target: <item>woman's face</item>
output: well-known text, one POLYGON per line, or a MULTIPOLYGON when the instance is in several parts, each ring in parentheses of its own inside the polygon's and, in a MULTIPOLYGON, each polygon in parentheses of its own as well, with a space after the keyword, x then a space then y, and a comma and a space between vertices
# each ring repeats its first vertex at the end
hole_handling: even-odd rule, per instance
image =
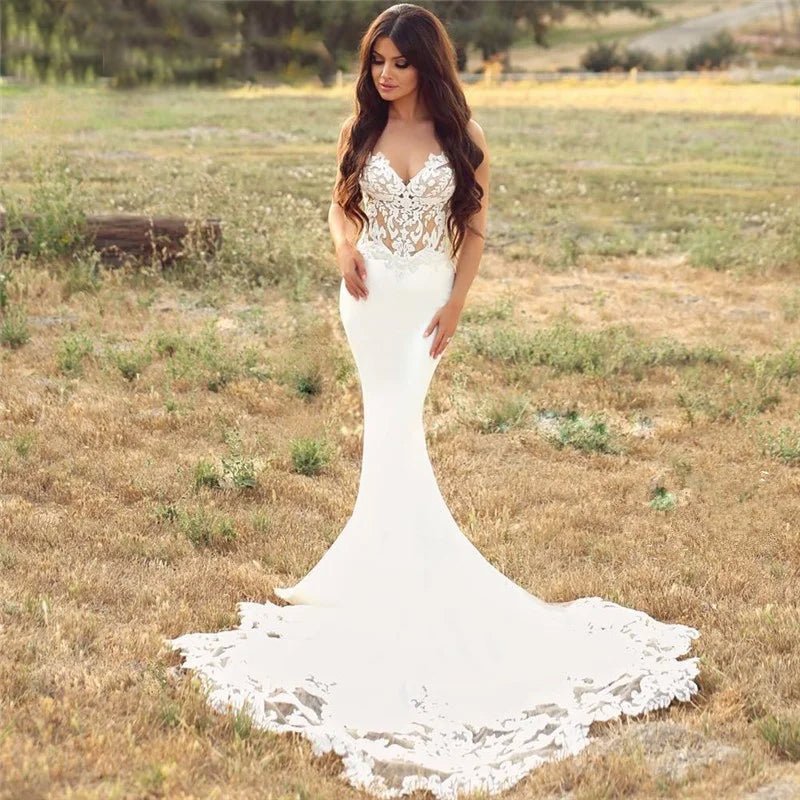
POLYGON ((388 36, 383 36, 376 40, 371 57, 371 70, 374 83, 381 97, 388 101, 394 101, 415 91, 418 83, 418 71, 402 55, 388 36))

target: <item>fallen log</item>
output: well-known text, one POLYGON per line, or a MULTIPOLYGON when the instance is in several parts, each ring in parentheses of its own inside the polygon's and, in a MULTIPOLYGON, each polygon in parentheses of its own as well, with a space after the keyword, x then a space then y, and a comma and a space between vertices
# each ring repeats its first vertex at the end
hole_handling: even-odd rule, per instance
MULTIPOLYGON (((84 225, 78 230, 84 242, 99 253, 104 263, 118 266, 133 258, 150 264, 155 259, 165 266, 171 264, 185 255, 188 247, 193 252, 211 254, 216 251, 223 239, 220 219, 190 220, 183 218, 128 215, 86 215, 84 225)), ((22 214, 21 224, 8 228, 17 255, 30 253, 30 231, 36 229, 39 216, 32 214, 22 214)), ((6 227, 6 214, 0 211, 0 235, 4 234, 6 227)))

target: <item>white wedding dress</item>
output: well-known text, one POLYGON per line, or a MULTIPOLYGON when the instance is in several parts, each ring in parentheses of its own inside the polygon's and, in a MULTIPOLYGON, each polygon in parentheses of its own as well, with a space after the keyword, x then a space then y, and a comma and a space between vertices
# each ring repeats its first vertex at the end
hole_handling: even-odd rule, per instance
POLYGON ((645 614, 595 596, 548 604, 524 590, 490 564, 460 530, 440 493, 427 450, 423 425, 424 400, 438 361, 429 355, 434 336, 422 337, 435 311, 449 298, 455 270, 446 249, 445 208, 455 185, 447 155, 431 153, 420 172, 404 183, 381 152, 372 153, 360 178, 368 222, 357 245, 365 257, 368 299, 355 300, 340 282, 339 311, 360 377, 364 412, 363 456, 358 493, 352 513, 337 539, 301 581, 274 593, 290 604, 239 602, 240 626, 234 630, 185 634, 166 642, 185 655, 184 667, 198 673, 212 706, 221 711, 246 708, 258 726, 277 732, 298 732, 310 740, 317 755, 332 749, 343 757, 343 779, 379 798, 395 798, 425 788, 438 798, 455 798, 479 789, 495 794, 512 786, 540 764, 578 753, 587 745, 590 722, 662 708, 697 691, 698 657, 681 659, 700 632, 690 626, 663 623, 645 614))

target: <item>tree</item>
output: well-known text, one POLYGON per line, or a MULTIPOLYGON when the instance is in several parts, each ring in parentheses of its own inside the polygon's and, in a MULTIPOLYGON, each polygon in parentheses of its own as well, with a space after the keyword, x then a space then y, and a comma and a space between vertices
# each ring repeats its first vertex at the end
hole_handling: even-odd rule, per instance
MULTIPOLYGON (((12 74, 43 80, 49 75, 59 80, 83 80, 92 75, 109 77, 115 86, 129 86, 144 82, 187 81, 210 82, 232 77, 242 80, 258 80, 261 74, 287 71, 317 75, 324 81, 330 80, 337 68, 349 69, 359 41, 372 19, 387 7, 380 0, 219 0, 213 3, 186 0, 6 0, 0 4, 0 74, 12 74)), ((485 59, 508 49, 520 36, 531 36, 540 46, 547 46, 547 32, 572 12, 594 17, 621 8, 651 17, 659 13, 643 0, 509 0, 499 3, 488 0, 432 0, 425 5, 442 19, 456 47, 459 68, 464 70, 469 46, 479 47, 485 59)))

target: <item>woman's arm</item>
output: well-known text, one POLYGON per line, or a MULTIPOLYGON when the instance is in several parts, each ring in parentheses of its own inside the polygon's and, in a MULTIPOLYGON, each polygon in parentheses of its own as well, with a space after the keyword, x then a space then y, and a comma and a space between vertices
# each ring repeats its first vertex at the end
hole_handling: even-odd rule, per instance
POLYGON ((488 215, 489 185, 489 154, 485 136, 482 129, 473 118, 468 124, 467 129, 472 139, 482 150, 484 154, 483 162, 475 170, 476 179, 483 189, 481 208, 472 216, 459 252, 456 265, 457 270, 449 302, 461 308, 465 303, 467 294, 477 273, 484 247, 488 215), (479 236, 469 229, 477 229, 479 236))
MULTIPOLYGON (((332 192, 332 200, 328 214, 328 223, 334 246, 337 265, 344 280, 347 291, 356 299, 366 298, 368 294, 366 286, 366 269, 363 255, 355 246, 359 230, 355 222, 345 214, 344 210, 334 197, 336 183, 332 192)), ((346 120, 340 129, 337 147, 337 184, 341 176, 340 167, 344 150, 346 131, 350 120, 346 120)))
MULTIPOLYGON (((346 216, 343 209, 333 197, 334 192, 332 189, 332 200, 328 214, 328 223, 335 250, 338 252, 341 246, 348 243, 355 244, 358 230, 354 222, 346 216)), ((341 176, 340 166, 345 144, 345 136, 349 121, 345 121, 340 129, 337 145, 337 171, 336 182, 338 182, 341 176)))
POLYGON ((476 179, 483 189, 480 209, 472 215, 457 257, 456 274, 448 301, 437 311, 424 333, 427 338, 436 328, 436 332, 430 351, 432 357, 438 357, 446 347, 455 332, 470 287, 477 273, 483 251, 488 212, 489 166, 489 153, 484 134, 477 122, 471 119, 466 128, 473 140, 483 150, 484 158, 475 171, 476 179))
POLYGON ((338 252, 343 245, 350 244, 354 245, 357 237, 357 228, 354 222, 345 215, 344 210, 335 200, 330 206, 328 216, 328 223, 335 250, 338 252))

